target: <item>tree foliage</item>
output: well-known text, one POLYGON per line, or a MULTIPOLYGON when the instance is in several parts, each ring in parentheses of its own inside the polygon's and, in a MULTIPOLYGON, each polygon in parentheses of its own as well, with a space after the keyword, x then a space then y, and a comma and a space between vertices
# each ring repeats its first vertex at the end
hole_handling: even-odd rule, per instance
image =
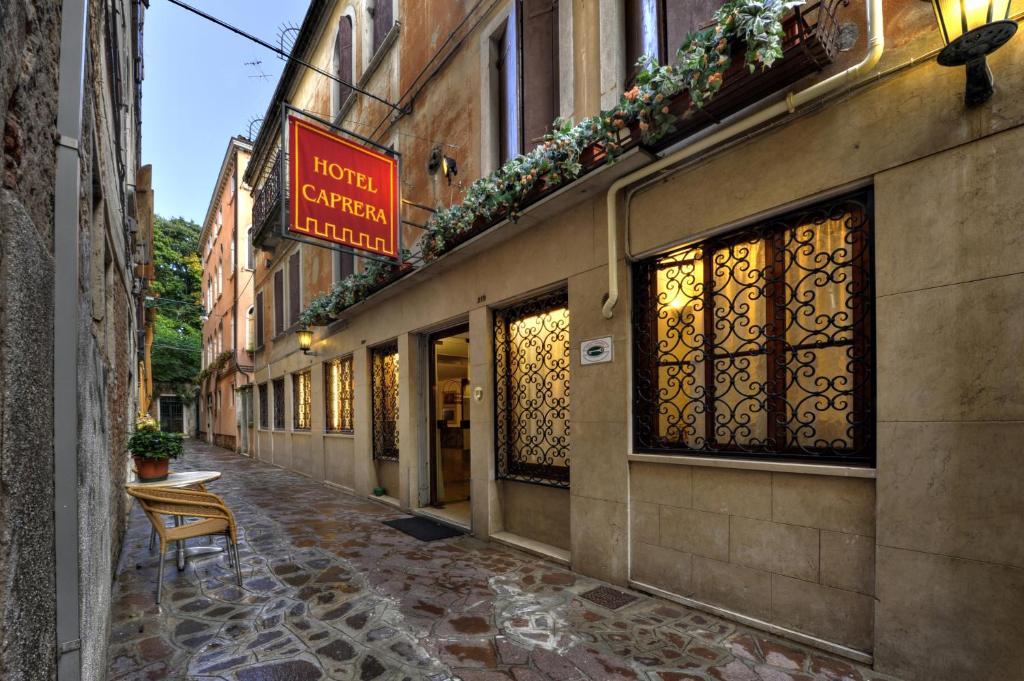
POLYGON ((183 386, 192 382, 199 370, 201 349, 201 262, 199 254, 200 226, 181 217, 168 219, 155 215, 154 224, 154 242, 155 280, 151 286, 153 298, 148 305, 156 310, 152 356, 154 381, 165 386, 183 386))

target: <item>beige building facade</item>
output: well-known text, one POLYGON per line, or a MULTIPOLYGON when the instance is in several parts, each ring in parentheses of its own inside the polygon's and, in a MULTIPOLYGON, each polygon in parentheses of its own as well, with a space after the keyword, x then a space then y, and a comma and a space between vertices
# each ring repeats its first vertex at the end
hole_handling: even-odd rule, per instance
MULTIPOLYGON (((1003 679, 1024 668, 1024 561, 1022 485, 1012 461, 1021 437, 1023 378, 1016 356, 1024 335, 1019 303, 1024 270, 1018 225, 1024 177, 1016 171, 1024 146, 1024 40, 1013 40, 989 59, 998 90, 984 106, 964 107, 962 71, 935 64, 940 37, 929 5, 917 1, 823 3, 807 22, 834 22, 833 38, 813 72, 766 84, 771 71, 752 76, 732 109, 651 149, 637 146, 424 265, 416 257, 428 211, 458 202, 470 182, 535 143, 525 120, 518 141, 508 135, 503 43, 523 3, 499 2, 487 11, 395 0, 389 25, 360 2, 313 2, 295 45, 296 54, 404 109, 401 113, 298 65, 287 67, 267 119, 285 102, 402 154, 403 242, 413 253, 411 271, 316 329, 308 353, 298 347, 299 313, 317 296, 365 263, 332 250, 279 238, 273 180, 280 131, 265 124, 246 175, 256 209, 255 342, 250 440, 254 456, 337 488, 461 526, 479 537, 519 547, 614 584, 627 585, 836 652, 906 679, 1003 679), (433 150, 458 162, 453 182, 430 169, 433 150)), ((553 4, 546 78, 526 79, 513 105, 583 118, 609 106, 629 84, 631 2, 553 4)))
POLYGON ((249 452, 248 431, 243 426, 242 416, 253 364, 252 356, 255 313, 253 306, 253 274, 256 256, 251 244, 252 199, 250 189, 242 180, 250 158, 251 144, 247 139, 235 137, 229 141, 201 233, 200 244, 202 265, 202 301, 205 315, 202 332, 202 371, 199 392, 199 435, 207 441, 242 453, 249 452))

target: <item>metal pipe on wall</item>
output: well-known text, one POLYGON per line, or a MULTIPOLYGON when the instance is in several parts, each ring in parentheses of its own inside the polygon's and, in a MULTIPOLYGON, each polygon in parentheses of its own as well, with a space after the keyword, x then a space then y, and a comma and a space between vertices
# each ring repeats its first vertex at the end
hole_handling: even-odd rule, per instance
POLYGON ((630 185, 662 171, 703 151, 707 150, 757 126, 768 122, 777 117, 794 113, 798 107, 828 94, 844 85, 854 83, 876 66, 884 50, 883 0, 866 0, 868 44, 867 53, 861 62, 797 93, 789 92, 784 100, 771 105, 737 122, 725 125, 710 134, 663 157, 657 161, 617 180, 609 188, 606 195, 609 280, 608 296, 602 306, 602 313, 605 318, 612 319, 619 297, 618 273, 616 264, 618 259, 618 192, 630 185))
POLYGON ((62 0, 59 66, 54 224, 54 343, 53 412, 55 417, 54 438, 54 489, 57 679, 61 681, 78 681, 81 671, 78 502, 78 457, 79 441, 78 412, 79 222, 80 160, 86 52, 87 7, 84 0, 62 0), (56 426, 56 415, 61 415, 60 427, 56 426))

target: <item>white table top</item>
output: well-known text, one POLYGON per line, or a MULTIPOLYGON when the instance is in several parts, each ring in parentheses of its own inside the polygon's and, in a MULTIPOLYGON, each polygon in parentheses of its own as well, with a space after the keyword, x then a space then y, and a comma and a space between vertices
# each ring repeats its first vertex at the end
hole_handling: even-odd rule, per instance
POLYGON ((126 487, 138 487, 142 488, 153 487, 164 487, 179 488, 197 484, 210 482, 219 479, 223 474, 219 471, 189 471, 187 472, 174 472, 169 474, 166 480, 151 482, 140 482, 136 481, 127 483, 126 487))

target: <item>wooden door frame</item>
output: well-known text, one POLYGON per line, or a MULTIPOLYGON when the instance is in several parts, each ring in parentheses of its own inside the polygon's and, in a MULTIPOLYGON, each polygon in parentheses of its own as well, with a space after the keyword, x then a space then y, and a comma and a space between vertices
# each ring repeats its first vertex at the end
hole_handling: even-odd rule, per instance
MULTIPOLYGON (((428 462, 429 491, 428 506, 435 506, 439 504, 437 497, 436 473, 438 460, 437 389, 437 375, 435 342, 459 334, 469 334, 469 322, 465 322, 427 335, 429 388, 428 392, 429 400, 429 410, 428 425, 429 439, 428 462)), ((469 362, 467 357, 467 377, 468 373, 469 362)))

